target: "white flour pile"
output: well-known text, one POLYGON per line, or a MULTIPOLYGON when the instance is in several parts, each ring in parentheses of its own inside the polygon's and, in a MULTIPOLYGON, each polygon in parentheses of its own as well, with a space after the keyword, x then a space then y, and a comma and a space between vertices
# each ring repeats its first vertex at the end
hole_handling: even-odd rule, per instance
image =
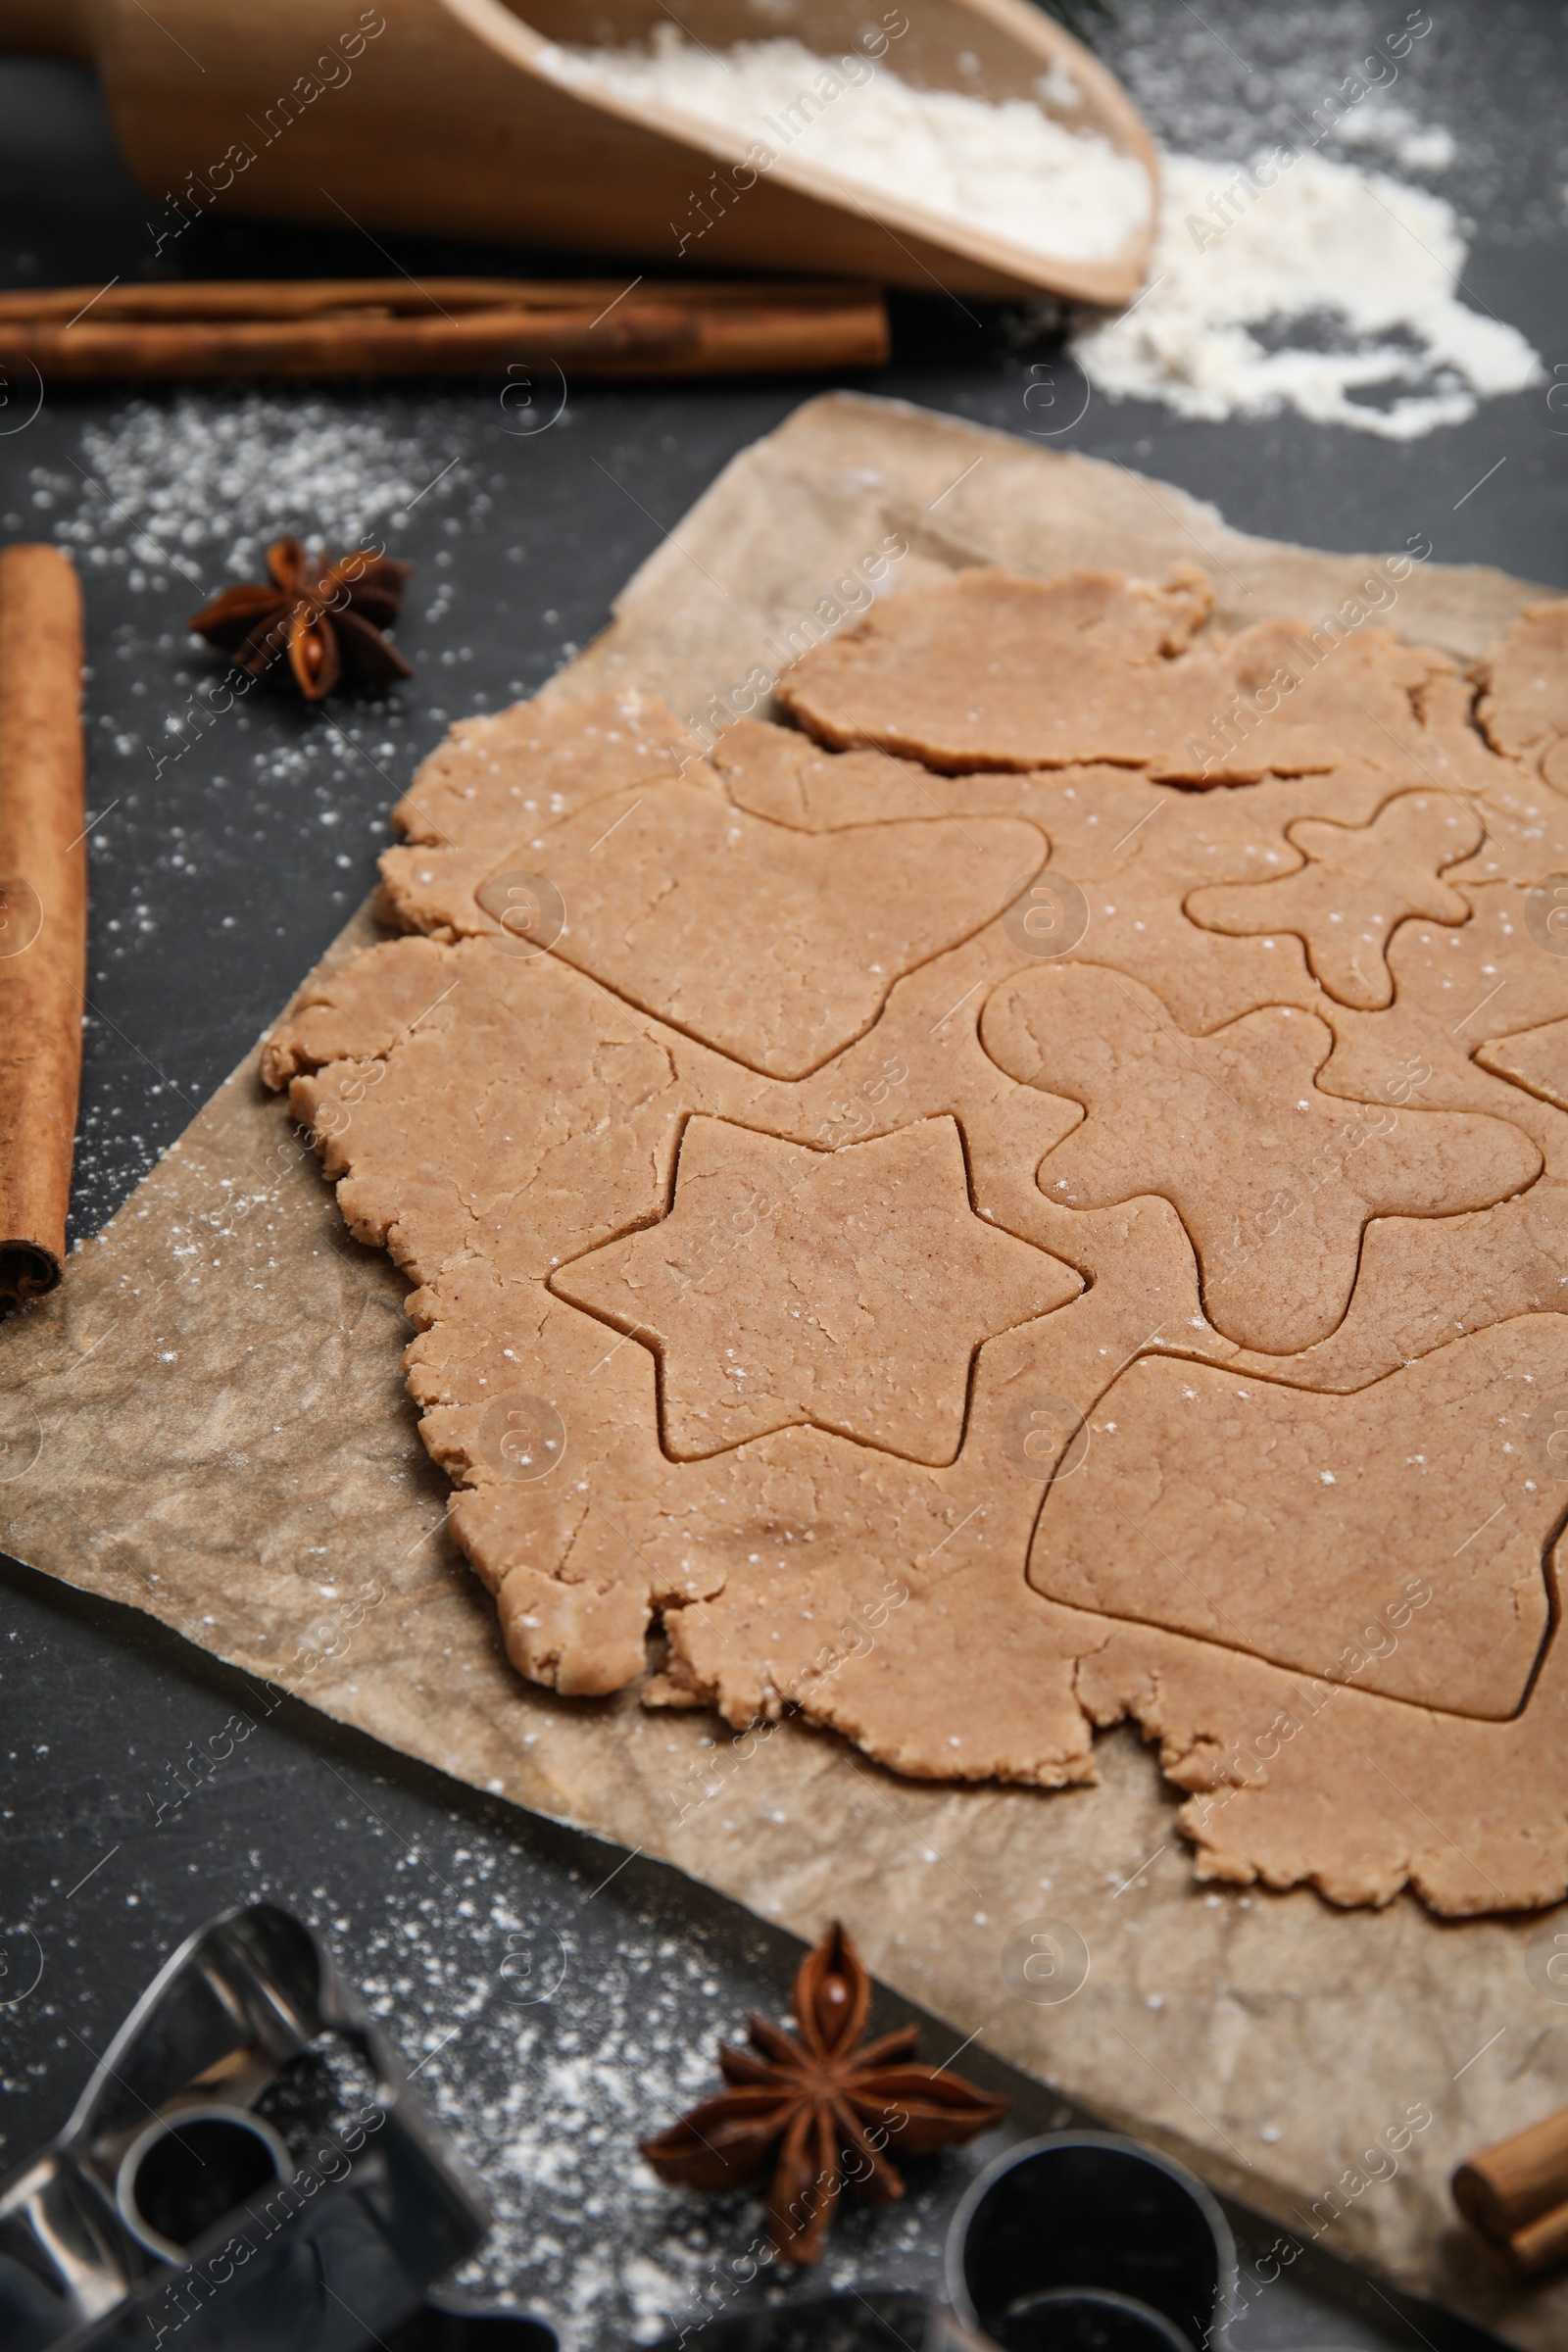
POLYGON ((1482 399, 1524 390, 1540 375, 1540 358, 1517 328, 1464 305, 1455 292, 1467 250, 1455 214, 1445 199, 1350 163, 1287 149, 1250 169, 1178 155, 1164 157, 1161 220, 1149 287, 1130 311, 1079 336, 1073 349, 1093 386, 1110 396, 1156 399, 1185 416, 1211 420, 1296 409, 1315 422, 1347 425, 1398 442, 1467 419, 1482 399))
MULTIPOLYGON (((687 42, 671 24, 655 31, 651 49, 549 47, 537 61, 567 83, 645 106, 655 104, 751 151, 750 169, 764 171, 786 154, 823 169, 874 196, 999 237, 1035 253, 1084 263, 1111 259, 1149 220, 1152 197, 1145 168, 1096 133, 1066 129, 1026 97, 991 102, 956 91, 916 89, 859 50, 838 60, 823 59, 790 37, 740 43, 720 55, 687 42)), ((1040 86, 1059 106, 1067 95, 1059 75, 1040 86)))

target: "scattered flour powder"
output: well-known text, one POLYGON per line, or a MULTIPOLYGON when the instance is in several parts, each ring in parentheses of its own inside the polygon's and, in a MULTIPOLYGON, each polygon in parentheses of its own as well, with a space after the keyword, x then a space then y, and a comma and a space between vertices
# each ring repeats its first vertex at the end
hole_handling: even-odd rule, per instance
POLYGON ((352 394, 266 393, 214 390, 134 401, 105 424, 90 423, 82 433, 80 467, 59 475, 35 468, 33 506, 68 508, 55 532, 83 563, 102 564, 124 553, 151 574, 166 564, 191 581, 216 575, 259 576, 267 543, 281 532, 318 530, 335 550, 396 525, 428 490, 443 504, 467 477, 468 468, 453 466, 439 431, 440 404, 426 404, 435 431, 396 433, 352 394))
POLYGON ((1524 390, 1541 375, 1540 358, 1517 328, 1466 306, 1455 293, 1467 249, 1453 209, 1445 199, 1348 162, 1308 151, 1246 169, 1181 155, 1165 156, 1160 226, 1148 288, 1130 310, 1078 336, 1073 350, 1094 387, 1110 396, 1156 399, 1187 417, 1214 420, 1295 408, 1309 418, 1403 441, 1473 416, 1481 399, 1524 390))
MULTIPOLYGON (((1152 191, 1144 167, 1097 133, 1066 128, 1027 97, 995 103, 958 91, 914 88, 859 50, 838 60, 823 59, 791 37, 739 43, 720 55, 687 42, 672 24, 656 30, 650 49, 550 46, 538 62, 571 85, 661 108, 753 147, 752 166, 763 170, 787 152, 877 196, 1060 260, 1091 263, 1115 257, 1150 218, 1152 191)), ((1075 85, 1055 70, 1039 83, 1040 94, 1059 106, 1080 101, 1075 85)))
POLYGON ((1419 172, 1441 172, 1449 170, 1456 160, 1458 151, 1453 133, 1444 125, 1422 123, 1408 109, 1387 99, 1380 107, 1344 116, 1335 127, 1335 137, 1349 147, 1383 147, 1401 169, 1419 172))

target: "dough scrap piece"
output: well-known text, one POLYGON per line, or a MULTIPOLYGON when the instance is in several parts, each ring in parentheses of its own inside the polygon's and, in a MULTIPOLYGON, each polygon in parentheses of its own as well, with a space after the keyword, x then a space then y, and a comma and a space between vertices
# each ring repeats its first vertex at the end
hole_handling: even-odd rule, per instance
POLYGON ((396 1043, 418 1027, 452 979, 452 966, 441 947, 423 939, 408 939, 356 958, 324 982, 307 984, 263 1047, 261 1076, 268 1087, 282 1090, 296 1076, 338 1061, 387 1056, 396 1043))
POLYGON ((1486 1042, 1476 1051, 1475 1059, 1483 1068, 1521 1087, 1563 1111, 1568 1111, 1568 1016, 1510 1036, 1486 1042))
POLYGON ((1106 761, 1190 785, 1250 784, 1269 775, 1324 772, 1354 753, 1418 784, 1410 761, 1423 732, 1411 700, 1451 665, 1442 657, 1414 653, 1375 626, 1338 637, 1298 624, 1269 619, 1228 643, 1194 640, 1212 600, 1189 567, 1182 567, 1161 590, 1106 572, 1073 572, 1043 584, 998 569, 959 574, 954 581, 887 599, 855 626, 807 653, 779 684, 778 700, 817 741, 839 748, 877 747, 945 771, 1049 768, 1106 761))
POLYGON ((1541 1174, 1541 1156, 1522 1133, 1498 1120, 1340 1103, 1318 1091, 1314 1077, 1328 1057, 1333 1036, 1317 1017, 1283 1006, 1250 1014, 1207 1039, 1187 1038, 1152 993, 1117 974, 1059 964, 1006 985, 989 1000, 982 1029, 987 1049, 1011 1075, 1084 1105, 1086 1121, 1046 1156, 1036 1176, 1042 1192, 1071 1207, 1102 1207, 1147 1191, 1171 1199, 1195 1243, 1210 1321, 1241 1346, 1283 1357, 1327 1339, 1348 1307, 1364 1230, 1373 1217, 1398 1214, 1440 1218, 1505 1199, 1541 1174))
POLYGON ((603 1696, 622 1687, 645 1669, 645 1639, 651 1613, 646 1594, 628 1583, 612 1578, 605 1582, 566 1582, 520 1566, 510 1573, 497 1592, 498 1607, 508 1653, 522 1672, 569 1696, 603 1696))
POLYGON ((1385 1903, 1404 1885, 1454 1916, 1557 1900, 1568 1887, 1568 1655, 1542 1617, 1559 1571, 1550 1533, 1568 1497, 1544 1447, 1568 1406, 1568 1117, 1557 1073, 1568 975, 1531 892, 1568 864, 1552 783, 1476 727, 1472 684, 1442 655, 1394 643, 1359 606, 1331 625, 1270 620, 1227 644, 1203 633, 1208 593, 1192 574, 1152 591, 1099 573, 1039 585, 993 573, 888 600, 785 683, 801 725, 732 726, 709 755, 650 697, 553 700, 463 726, 415 780, 386 867, 385 909, 407 931, 309 990, 270 1040, 264 1068, 311 1127, 354 1232, 388 1249, 414 1281, 406 1372, 427 1448, 456 1485, 450 1526, 488 1590, 518 1671, 583 1696, 637 1685, 648 1705, 710 1705, 738 1729, 796 1711, 911 1776, 1092 1783, 1095 1728, 1131 1717, 1158 1743, 1201 1875, 1385 1903), (1487 841, 1454 864, 1446 833, 1405 889, 1461 894, 1396 920, 1384 952, 1393 1002, 1348 1004, 1315 978, 1300 937, 1201 928, 1190 909, 1248 891, 1271 908, 1323 855, 1368 851, 1357 887, 1389 880, 1380 826, 1412 796, 1487 823, 1487 841), (756 1195, 785 1161, 814 1180, 741 1225, 668 1312, 653 1300, 682 1235, 687 1175, 756 1195), (924 723, 1004 653, 1017 741, 980 756, 924 723), (1045 862, 1084 900, 1085 932, 1056 961, 1009 914, 1015 890, 1045 862), (559 938, 510 937, 474 895, 518 864, 564 902, 559 938), (846 750, 812 712, 828 686, 847 741, 894 676, 901 704, 846 750), (712 1449, 704 1381, 740 1399, 712 1449), (1043 711, 1082 757, 1032 750, 1043 711), (1241 1216, 1253 1279, 1223 1280, 1241 1216), (1210 1449, 1168 1453, 1197 1412, 1210 1449), (1021 659, 1056 646, 1046 694, 1021 659), (1315 1139, 1290 1208, 1298 1131, 1315 1139))
POLYGON ((1489 797, 1485 809, 1487 837, 1475 856, 1448 871, 1446 879, 1453 886, 1466 890, 1471 884, 1501 883, 1535 886, 1550 878, 1568 878, 1568 797, 1561 801, 1537 777, 1526 790, 1514 795, 1489 797))
MULTIPOLYGON (((1553 1641, 1523 1718, 1485 1723, 1391 1702, 1348 1682, 1332 1685, 1244 1660, 1238 1652, 1129 1625, 1080 1662, 1076 1690, 1097 1721, 1109 1724, 1131 1711, 1160 1745, 1161 1766, 1176 1785, 1196 1791, 1177 1816, 1180 1829, 1198 1847, 1198 1879, 1282 1890, 1306 1883, 1335 1904, 1384 1906, 1407 1885, 1436 1912, 1453 1919, 1532 1909, 1558 1901, 1568 1889, 1568 1830, 1559 1793, 1568 1770, 1568 1654, 1553 1641)), ((1411 1595, 1396 1590, 1379 1594, 1346 1646, 1366 1656, 1411 1624, 1411 1595)))
POLYGON ((1483 688, 1477 710, 1478 721, 1492 747, 1506 757, 1537 761, 1552 785, 1568 790, 1568 769, 1563 768, 1554 747, 1568 736, 1568 601, 1555 601, 1529 606, 1479 667, 1483 688))
POLYGON ((1391 1004, 1394 990, 1385 956, 1396 925, 1415 915, 1446 924, 1464 923, 1471 913, 1466 898, 1439 878, 1445 868, 1473 854, 1485 831, 1473 809, 1447 796, 1409 792, 1392 798, 1364 829, 1307 817, 1289 825, 1286 838, 1303 857, 1297 872, 1258 885, 1219 885, 1192 893, 1185 909, 1197 924, 1236 936, 1289 931, 1303 939, 1311 971, 1331 997, 1348 1005, 1373 1010, 1391 1004))
POLYGON ((727 1105, 745 1100, 725 1065, 687 1040, 672 1037, 553 957, 514 958, 477 940, 451 949, 420 940, 399 940, 360 956, 315 991, 268 1048, 263 1070, 273 1086, 292 1076, 291 1108, 313 1135, 356 1237, 385 1248, 420 1285, 460 1260, 476 1257, 506 1281, 543 1282, 558 1259, 586 1250, 625 1224, 657 1213, 673 1168, 684 1077, 699 1072, 727 1105))
POLYGON ((657 1348, 662 1365, 661 1413, 664 1447, 677 1458, 699 1457, 802 1423, 936 1465, 955 1461, 961 1446, 972 1356, 979 1343, 1062 1305, 1083 1287, 1069 1267, 972 1214, 961 1139, 953 1119, 937 1119, 829 1152, 804 1152, 779 1140, 695 1117, 684 1130, 671 1210, 657 1227, 604 1248, 555 1274, 554 1291, 657 1348), (745 1250, 745 1292, 737 1298, 732 1260, 745 1250))
POLYGON ((449 940, 483 931, 498 935, 501 925, 474 910, 473 892, 490 872, 513 858, 523 867, 551 827, 614 792, 671 776, 707 777, 699 744, 659 698, 629 693, 579 702, 531 702, 454 724, 445 742, 423 761, 408 793, 394 807, 391 819, 406 843, 382 854, 379 910, 392 926, 449 940))
POLYGON ((1399 927, 1387 955, 1395 985, 1395 1001, 1385 1011, 1368 1015, 1348 1007, 1325 1007, 1337 1044, 1321 1078, 1331 1093, 1448 1107, 1485 1108, 1530 1123, 1532 1108, 1477 1073, 1490 1066, 1494 1043, 1568 1017, 1568 955, 1559 953, 1556 932, 1544 929, 1544 946, 1532 928, 1532 893, 1522 888, 1490 886, 1466 888, 1472 918, 1462 926, 1437 928, 1416 920, 1399 927))
POLYGON ((1049 1597, 1087 1611, 1150 1621, 1331 1680, 1346 1677, 1344 1647, 1373 1596, 1425 1592, 1403 1641, 1385 1639, 1354 1675, 1359 1688, 1457 1715, 1507 1719, 1521 1706, 1551 1620, 1542 1555, 1561 1521, 1564 1494, 1537 1461, 1538 1413, 1562 1381, 1568 1318, 1527 1317, 1461 1339, 1351 1395, 1307 1394, 1257 1375, 1146 1356, 1120 1374, 1093 1413, 1084 1463, 1050 1486, 1030 1552, 1029 1582, 1049 1597))
MULTIPOLYGON (((876 750, 828 755, 797 730, 747 718, 726 729, 716 740, 710 756, 734 804, 755 815, 812 833, 900 818, 918 819, 949 813, 956 802, 953 786, 940 786, 922 766, 876 750)), ((989 794, 976 808, 976 812, 992 804, 989 794)))

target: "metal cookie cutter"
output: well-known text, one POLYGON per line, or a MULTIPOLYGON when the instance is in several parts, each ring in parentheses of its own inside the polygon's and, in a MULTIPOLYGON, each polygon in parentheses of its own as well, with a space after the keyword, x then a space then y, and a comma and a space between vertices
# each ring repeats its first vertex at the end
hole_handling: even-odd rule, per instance
MULTIPOLYGON (((461 2308, 426 2303, 426 2289, 475 2250, 489 2228, 483 2200, 416 2110, 385 2037, 345 1987, 313 1931, 281 1908, 260 1903, 225 1915, 196 1934, 171 1958, 119 2030, 60 2137, 0 2183, 0 2342, 13 2352, 354 2352, 410 2326, 409 2343, 467 2343, 461 2308)), ((471 2340, 544 2348, 555 2339, 532 2322, 476 2316, 471 2340)))
POLYGON ((1184 2168, 1130 2139, 1107 2133, 1061 2132, 1007 2150, 973 2182, 953 2221, 947 2251, 948 2297, 960 2322, 1005 2352, 1205 2352, 1224 2343, 1238 2284, 1235 2243, 1224 2215, 1207 2190, 1184 2168))

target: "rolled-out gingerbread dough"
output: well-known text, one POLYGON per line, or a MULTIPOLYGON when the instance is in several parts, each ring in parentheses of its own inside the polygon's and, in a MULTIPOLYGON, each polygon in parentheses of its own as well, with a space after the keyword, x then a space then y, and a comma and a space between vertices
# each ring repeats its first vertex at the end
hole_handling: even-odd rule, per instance
MULTIPOLYGON (((879 1661, 920 1662, 938 1704, 957 1674, 986 1681, 997 1753, 1061 1755, 1088 1703, 1109 1722, 1131 1694, 1138 1715, 1080 1749, 1080 1788, 899 1778, 800 1715, 732 1735, 709 1710, 647 1710, 634 1684, 605 1699, 571 1697, 520 1676, 504 1655, 495 1606, 449 1535, 449 1484, 424 1451, 400 1367, 408 1286, 386 1253, 355 1243, 306 1138, 258 1082, 253 1050, 45 1300, 0 1328, 0 1533, 15 1555, 110 1602, 128 1604, 396 1751, 617 1844, 593 1884, 640 1848, 810 1938, 842 1916, 882 1979, 1101 2115, 1177 2153, 1280 2225, 1285 2242, 1310 2237, 1466 2312, 1529 2352, 1559 2352, 1568 2319, 1561 2279, 1509 2286, 1455 2219, 1447 2182, 1455 2163, 1568 2100, 1559 1910, 1443 1921, 1412 1900, 1336 1909, 1311 1892, 1195 1885, 1177 1808, 1227 1750, 1245 1769, 1209 1791, 1207 1839, 1284 1883, 1305 1850, 1346 1862, 1328 1885, 1440 1883, 1479 1843, 1551 1846, 1564 1778, 1562 1709, 1544 1674, 1518 1722, 1428 1716, 1380 1694, 1424 1616, 1403 1567, 1375 1615, 1340 1646, 1326 1713, 1307 1676, 1102 1604, 1074 1690, 1032 1642, 978 1654, 970 1595, 1022 1557, 988 1549, 999 1484, 935 1557, 960 1571, 919 1599, 902 1578, 851 1609, 836 1567, 772 1619, 780 1662, 840 1650, 845 1731, 875 1714, 879 1661), (1089 1972, 1020 1994, 1016 1952, 1071 1931, 1089 1972), (1391 2128, 1420 2101, 1434 2118, 1388 2170, 1391 2128)), ((932 772, 871 746, 839 755, 766 719, 766 681, 807 644, 844 625, 877 593, 993 564, 1045 578, 1086 565, 1161 578, 1200 552, 1220 595, 1211 629, 1304 613, 1328 637, 1376 616, 1455 661, 1420 690, 1428 713, 1475 702, 1467 671, 1546 591, 1492 570, 1424 560, 1392 587, 1389 562, 1249 539, 1174 485, 883 400, 839 393, 809 402, 736 459, 618 598, 614 623, 549 685, 552 701, 660 694, 705 743, 737 807, 827 830, 851 778, 866 820, 929 813, 932 772)), ((1521 1026, 1461 1058, 1519 900, 1473 884, 1539 885, 1538 920, 1568 905, 1568 804, 1522 755, 1510 784, 1467 721, 1445 737, 1465 778, 1485 778, 1486 841, 1442 879, 1467 892, 1469 921, 1402 920, 1385 951, 1396 995, 1373 1018, 1342 1004, 1322 1089, 1349 1099, 1501 1114, 1548 1150, 1534 1105, 1568 1107, 1568 1028, 1547 964, 1513 963, 1521 1026)), ((1246 932, 1215 943, 1179 894, 1133 908, 1114 889, 1159 803, 1141 770, 1104 768, 1054 801, 1053 858, 1070 855, 1092 907, 1100 959, 1146 983, 1156 953, 1177 1027, 1208 1036, 1265 998, 1322 1012, 1313 975, 1246 932)), ((1351 1314, 1302 1363, 1317 1395, 1354 1396, 1387 1372, 1442 1354, 1463 1324, 1516 1320, 1556 1292, 1562 1257, 1548 1219, 1526 1245, 1512 1207, 1478 1255, 1475 1221, 1418 1221, 1419 1261, 1394 1220, 1373 1220, 1363 1250, 1381 1268, 1380 1315, 1351 1314)), ((1294 785, 1207 793, 1210 822, 1243 821, 1251 882, 1300 871, 1294 785)), ((1053 1457, 1074 1408, 1035 1387, 1008 1443, 1029 1462, 1053 1457)), ((861 1140, 897 1069, 837 1096, 828 1136, 861 1140)), ((1391 787, 1369 764, 1320 824, 1370 827, 1391 787)), ((547 1461, 558 1433, 500 1405, 500 1457, 547 1461)), ((990 773, 991 807, 1027 820, 1028 773, 990 773)), ((379 936, 366 909, 325 956, 318 979, 379 936)), ((440 991, 411 959, 402 1025, 416 1028, 440 991)), ((1560 730, 1527 713, 1531 757, 1563 760, 1560 730)), ((1171 1211, 1148 1198, 1115 1214, 1134 1239, 1171 1211)), ((1155 1296, 1121 1344, 1133 1351, 1165 1306, 1155 1296)), ((1054 1572, 1055 1527, 1027 1571, 1036 1587, 1054 1572)), ((503 916, 526 933, 530 907, 501 894, 503 916)), ((513 1976, 512 1937, 497 1933, 494 1966, 513 1976)))
POLYGON ((429 1450, 457 1484, 451 1527, 496 1601, 514 1665, 569 1695, 637 1688, 649 1706, 716 1708, 735 1727, 795 1707, 906 1776, 1058 1786, 1093 1779, 1093 1730, 1128 1715, 1158 1740, 1201 1878, 1313 1885, 1342 1903, 1384 1903, 1408 1880, 1435 1910, 1461 1915, 1549 1904, 1568 1890, 1568 1662, 1552 1633, 1568 1474, 1568 966, 1566 803, 1549 780, 1568 720, 1568 607, 1533 607, 1474 667, 1394 638, 1369 607, 1227 630, 1202 573, 1186 564, 1152 583, 1086 569, 1039 582, 994 566, 886 597, 783 676, 780 722, 743 717, 714 735, 635 691, 534 704, 458 725, 395 812, 406 841, 384 858, 383 915, 403 931, 307 990, 270 1038, 262 1067, 314 1135, 356 1238, 387 1248, 415 1284, 407 1372, 429 1450))

